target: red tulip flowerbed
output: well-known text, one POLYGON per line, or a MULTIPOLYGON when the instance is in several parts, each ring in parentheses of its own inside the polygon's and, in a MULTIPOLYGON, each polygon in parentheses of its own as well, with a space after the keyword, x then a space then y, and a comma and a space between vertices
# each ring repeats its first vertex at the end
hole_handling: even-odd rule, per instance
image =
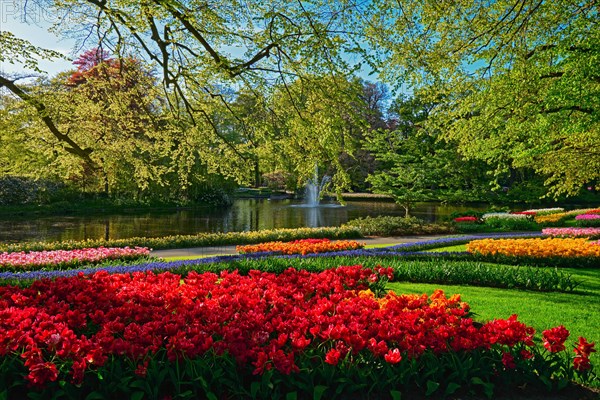
POLYGON ((591 375, 589 357, 594 348, 581 337, 576 348, 565 348, 569 333, 562 326, 543 332, 543 346, 534 344, 534 330, 518 321, 516 315, 478 325, 470 317, 468 305, 460 301, 459 294, 448 298, 440 290, 429 296, 387 294, 379 298, 370 291, 392 276, 391 269, 348 266, 316 273, 290 269, 279 275, 251 270, 248 276, 227 272, 219 274, 190 272, 186 277, 170 273, 96 274, 84 276, 35 281, 29 288, 0 287, 0 388, 17 397, 30 390, 99 395, 112 398, 177 396, 194 398, 271 397, 293 390, 303 395, 318 393, 329 399, 347 390, 389 396, 407 389, 425 394, 450 394, 460 390, 493 393, 495 385, 544 384, 555 387, 578 376, 583 380, 591 375))
POLYGON ((251 245, 237 246, 236 249, 239 253, 243 254, 264 252, 284 254, 300 254, 305 255, 307 254, 340 251, 360 249, 364 247, 363 243, 348 240, 332 241, 329 239, 302 239, 289 242, 279 242, 281 241, 268 242, 255 245, 251 245))
POLYGON ((144 247, 139 247, 109 248, 100 247, 96 248, 89 248, 69 250, 40 251, 4 253, 0 253, 0 270, 29 270, 40 269, 46 267, 56 268, 65 267, 73 267, 88 263, 97 263, 108 260, 132 260, 149 256, 150 250, 144 247))

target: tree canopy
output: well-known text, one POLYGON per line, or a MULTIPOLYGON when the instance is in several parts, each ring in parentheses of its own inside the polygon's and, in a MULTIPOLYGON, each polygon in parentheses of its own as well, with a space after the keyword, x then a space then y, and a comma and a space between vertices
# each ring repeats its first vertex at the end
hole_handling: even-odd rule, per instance
POLYGON ((457 1, 451 3, 374 0, 369 5, 372 17, 366 21, 367 36, 384 57, 379 67, 389 81, 409 83, 421 96, 438 104, 428 122, 444 132, 444 137, 457 140, 460 150, 465 156, 484 160, 501 171, 511 167, 530 166, 543 176, 556 194, 565 193, 574 194, 584 185, 600 185, 600 73, 598 67, 600 56, 600 20, 598 4, 595 0, 581 1, 511 0, 489 1, 457 1))
MULTIPOLYGON (((16 77, 0 73, 0 86, 9 90, 15 98, 3 98, 1 111, 6 116, 0 137, 7 145, 0 154, 22 150, 22 160, 36 158, 34 165, 60 165, 62 176, 77 170, 80 175, 104 176, 104 183, 119 191, 130 184, 143 191, 177 182, 182 189, 213 174, 243 184, 259 184, 261 174, 280 171, 304 181, 311 175, 315 163, 327 168, 337 189, 366 186, 352 181, 372 174, 371 183, 381 182, 419 194, 414 183, 422 182, 424 190, 443 186, 450 178, 431 172, 468 159, 488 172, 498 188, 513 171, 534 171, 555 194, 574 194, 588 186, 600 188, 600 15, 597 1, 545 0, 454 1, 450 3, 379 0, 364 2, 317 0, 290 2, 265 1, 127 0, 38 0, 52 14, 61 16, 51 29, 61 35, 78 38, 80 48, 91 49, 76 61, 76 70, 54 78, 24 83, 16 77), (397 103, 396 115, 386 115, 383 105, 387 100, 386 86, 356 79, 364 63, 397 92, 407 89, 413 98, 428 105, 427 118, 401 113, 420 111, 403 100, 397 103), (407 135, 404 123, 418 120, 419 128, 407 135), (399 176, 403 165, 423 174, 399 176), (385 146, 386 141, 393 136, 395 145, 385 146), (369 164, 368 168, 356 168, 357 163, 369 164), (16 97, 27 107, 19 108, 16 97)), ((0 62, 18 63, 36 71, 38 58, 59 58, 59 53, 40 49, 4 30, 0 35, 0 62)), ((4 173, 15 168, 3 167, 4 173)))

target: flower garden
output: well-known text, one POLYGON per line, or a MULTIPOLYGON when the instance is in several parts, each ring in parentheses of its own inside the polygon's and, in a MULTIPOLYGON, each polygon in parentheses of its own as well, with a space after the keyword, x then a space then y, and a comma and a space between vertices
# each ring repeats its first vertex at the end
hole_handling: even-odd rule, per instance
POLYGON ((85 257, 93 250, 37 253, 4 253, 0 283, 0 398, 235 398, 403 398, 479 396, 496 399, 520 393, 553 393, 586 385, 588 399, 600 390, 597 373, 600 317, 600 247, 591 228, 575 227, 535 233, 458 236, 377 248, 364 248, 361 242, 317 238, 259 243, 255 246, 237 246, 240 254, 189 260, 133 259, 148 256, 148 249, 96 250, 122 261, 96 265, 102 258, 85 257))
POLYGON ((322 239, 302 239, 289 242, 269 242, 253 245, 237 246, 236 250, 242 254, 256 253, 287 254, 300 254, 305 255, 311 253, 320 253, 359 249, 365 246, 357 241, 338 241, 332 242, 330 239, 324 238, 322 239))
POLYGON ((76 267, 85 264, 91 264, 103 262, 109 260, 121 260, 119 261, 133 260, 148 257, 150 253, 150 249, 139 247, 131 248, 127 246, 123 248, 88 248, 72 250, 68 251, 64 250, 20 252, 5 253, 0 253, 0 270, 24 270, 41 269, 45 267, 53 269, 76 267))

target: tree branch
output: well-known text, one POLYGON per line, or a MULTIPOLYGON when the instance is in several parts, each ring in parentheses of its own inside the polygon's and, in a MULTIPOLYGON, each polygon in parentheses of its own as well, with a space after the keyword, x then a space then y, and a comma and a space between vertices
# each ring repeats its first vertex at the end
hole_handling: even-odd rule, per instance
POLYGON ((594 113, 594 110, 589 108, 585 108, 577 105, 572 105, 574 106, 555 107, 542 110, 541 111, 542 114, 548 114, 555 113, 563 111, 578 111, 583 113, 590 114, 594 113))
POLYGON ((69 146, 64 148, 68 152, 78 156, 86 162, 90 166, 95 169, 97 168, 97 164, 91 159, 90 155, 93 150, 89 148, 82 148, 66 134, 62 133, 48 114, 46 107, 43 103, 31 96, 19 87, 12 81, 0 75, 0 87, 5 87, 26 103, 35 108, 39 116, 50 131, 58 140, 67 144, 69 146))

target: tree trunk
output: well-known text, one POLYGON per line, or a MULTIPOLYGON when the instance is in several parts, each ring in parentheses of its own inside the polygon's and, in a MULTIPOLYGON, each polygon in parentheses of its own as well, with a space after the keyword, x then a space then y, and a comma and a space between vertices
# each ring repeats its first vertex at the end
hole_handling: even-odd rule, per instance
POLYGON ((261 183, 261 178, 260 173, 259 162, 258 158, 254 160, 254 186, 255 188, 259 188, 261 183))
POLYGON ((410 216, 410 205, 408 204, 403 204, 402 207, 404 208, 405 212, 405 218, 411 217, 410 216))
POLYGON ((106 172, 104 172, 104 193, 106 196, 107 199, 109 196, 109 183, 108 176, 106 172))

